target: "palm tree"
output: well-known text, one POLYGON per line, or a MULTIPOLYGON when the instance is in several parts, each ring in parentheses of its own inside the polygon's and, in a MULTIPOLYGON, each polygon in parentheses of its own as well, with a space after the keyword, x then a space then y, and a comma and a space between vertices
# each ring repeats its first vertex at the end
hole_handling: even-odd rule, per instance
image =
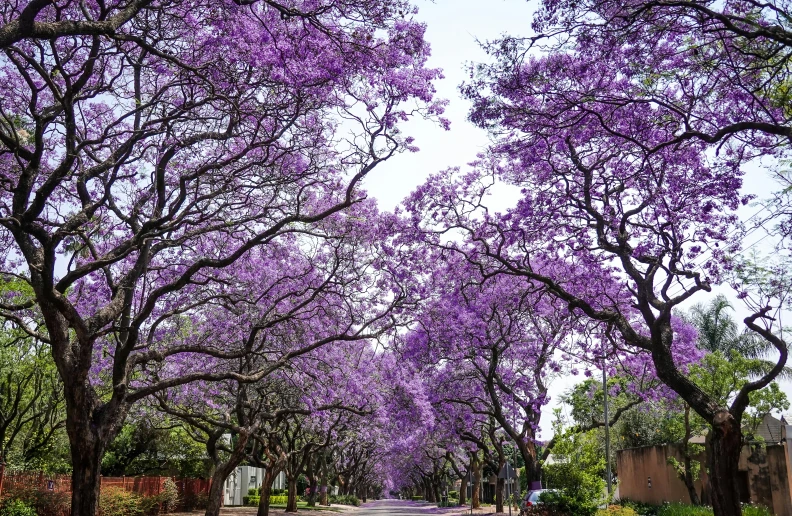
MULTIPOLYGON (((760 377, 767 373, 776 365, 776 361, 768 357, 776 350, 770 342, 746 328, 740 332, 740 325, 732 316, 733 307, 725 296, 719 295, 706 304, 697 304, 691 310, 687 320, 698 329, 698 347, 703 350, 711 352, 720 352, 728 359, 735 352, 742 356, 754 360, 754 365, 750 373, 752 377, 760 377)), ((792 379, 792 368, 786 366, 778 378, 792 379)))

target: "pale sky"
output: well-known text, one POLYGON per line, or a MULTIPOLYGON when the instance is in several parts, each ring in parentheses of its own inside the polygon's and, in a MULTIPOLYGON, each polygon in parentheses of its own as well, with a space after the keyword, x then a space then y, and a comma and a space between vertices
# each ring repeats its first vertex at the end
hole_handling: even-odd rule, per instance
MULTIPOLYGON (((451 122, 451 130, 447 131, 429 122, 417 120, 404 124, 404 132, 415 137, 421 152, 400 154, 379 167, 366 179, 365 186, 370 195, 378 199, 381 210, 391 210, 432 173, 454 166, 463 167, 488 145, 487 134, 466 121, 469 103, 460 97, 457 86, 468 78, 465 63, 489 61, 477 42, 496 39, 503 34, 530 35, 531 18, 536 3, 522 0, 437 0, 433 2, 416 0, 420 11, 417 18, 427 24, 426 39, 431 43, 432 55, 427 66, 444 69, 445 79, 437 83, 437 95, 450 101, 445 115, 451 122)), ((558 378, 550 386, 551 403, 543 409, 540 439, 551 438, 552 409, 558 405, 558 396, 571 386, 583 380, 582 376, 558 378)), ((764 172, 755 169, 746 182, 746 191, 765 198, 772 191, 774 184, 764 172)), ((514 199, 493 197, 490 205, 499 210, 505 208, 514 199)), ((747 207, 740 213, 745 220, 758 211, 758 207, 747 207)), ((763 237, 758 232, 747 238, 746 248, 763 237)), ((785 381, 782 386, 792 400, 792 385, 785 381)), ((738 309, 738 316, 744 317, 736 299, 732 302, 738 309)), ((719 290, 730 297, 735 298, 728 288, 719 290)), ((753 249, 761 249, 769 242, 763 241, 753 249)), ((707 301, 702 295, 695 302, 707 301)))

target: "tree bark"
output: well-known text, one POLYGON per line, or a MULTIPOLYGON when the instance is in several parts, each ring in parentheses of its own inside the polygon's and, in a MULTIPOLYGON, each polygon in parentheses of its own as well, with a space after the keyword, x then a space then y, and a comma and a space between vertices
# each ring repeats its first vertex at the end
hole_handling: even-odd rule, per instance
POLYGON ((314 466, 315 462, 315 457, 309 457, 307 464, 306 476, 307 476, 309 483, 309 491, 307 503, 307 507, 316 507, 316 502, 318 487, 318 483, 317 478, 314 466))
POLYGON ((77 439, 77 442, 71 441, 71 452, 73 469, 72 477, 71 515, 76 516, 94 516, 98 511, 98 507, 100 488, 100 469, 103 450, 96 442, 86 436, 86 439, 77 439), (85 444, 80 444, 81 440, 85 444))
POLYGON ((279 472, 272 467, 265 468, 265 473, 260 494, 260 499, 257 512, 257 516, 269 516, 269 504, 271 493, 273 483, 279 472))
POLYGON ((690 423, 690 406, 685 402, 684 417, 685 432, 683 441, 684 471, 683 480, 688 491, 691 502, 691 504, 696 506, 700 505, 700 501, 694 485, 694 480, 692 472, 692 459, 690 449, 690 441, 692 434, 690 423))
POLYGON ((466 506, 467 476, 463 476, 460 483, 459 502, 461 506, 466 506))
POLYGON ((292 475, 288 480, 288 496, 287 503, 286 512, 297 512, 297 475, 292 475))
POLYGON ((322 453, 321 460, 320 473, 321 477, 320 486, 320 505, 326 506, 329 505, 328 500, 328 473, 327 458, 324 452, 322 453))
POLYGON ((517 446, 525 465, 524 469, 524 473, 526 476, 527 484, 530 488, 531 481, 536 481, 540 479, 536 448, 534 441, 533 431, 529 441, 521 439, 517 441, 517 446))
POLYGON ((224 492, 224 485, 227 475, 220 473, 218 468, 212 476, 205 516, 218 516, 222 505, 224 492))
POLYGON ((92 400, 93 392, 86 389, 75 388, 74 384, 67 391, 67 412, 66 427, 70 445, 70 453, 72 461, 72 481, 71 514, 75 516, 93 516, 98 513, 101 473, 101 462, 107 446, 114 438, 123 423, 125 412, 117 408, 105 406, 106 411, 101 413, 102 420, 97 421, 94 412, 96 405, 92 400))
MULTIPOLYGON (((216 466, 212 475, 211 484, 205 516, 218 516, 223 503, 224 487, 225 482, 228 477, 241 463, 245 457, 245 452, 250 434, 244 433, 240 433, 230 455, 226 461, 216 466)), ((239 493, 242 495, 247 493, 239 493)))
POLYGON ((709 477, 714 516, 741 516, 740 494, 738 479, 738 470, 739 458, 742 446, 742 438, 740 424, 728 411, 724 410, 716 414, 709 437, 709 477))
POLYGON ((503 478, 497 478, 496 485, 496 495, 495 499, 496 503, 496 513, 504 513, 504 490, 505 482, 503 478))
POLYGON ((480 497, 481 475, 481 465, 476 456, 474 456, 471 461, 471 468, 473 472, 473 476, 472 481, 473 483, 471 497, 471 504, 473 509, 480 508, 480 497))

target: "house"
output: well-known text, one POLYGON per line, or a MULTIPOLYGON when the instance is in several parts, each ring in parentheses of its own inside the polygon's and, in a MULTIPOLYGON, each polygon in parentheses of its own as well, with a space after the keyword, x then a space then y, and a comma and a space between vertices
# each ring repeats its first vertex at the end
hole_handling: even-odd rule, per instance
MULTIPOLYGON (((224 501, 224 506, 239 506, 244 504, 244 497, 248 496, 249 489, 260 489, 264 477, 265 469, 249 466, 239 466, 228 476, 225 482, 224 501)), ((284 472, 280 472, 273 482, 272 489, 286 489, 286 480, 284 472)))

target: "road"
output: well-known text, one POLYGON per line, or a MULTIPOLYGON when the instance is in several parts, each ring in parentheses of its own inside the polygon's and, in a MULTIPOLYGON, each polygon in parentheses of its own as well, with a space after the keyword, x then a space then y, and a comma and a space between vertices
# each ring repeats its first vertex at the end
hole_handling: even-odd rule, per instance
MULTIPOLYGON (((380 500, 364 504, 359 508, 353 511, 355 516, 451 516, 470 513, 463 508, 458 507, 448 508, 439 508, 434 505, 423 502, 417 502, 405 500, 380 500)), ((482 513, 477 510, 477 515, 482 513)))

